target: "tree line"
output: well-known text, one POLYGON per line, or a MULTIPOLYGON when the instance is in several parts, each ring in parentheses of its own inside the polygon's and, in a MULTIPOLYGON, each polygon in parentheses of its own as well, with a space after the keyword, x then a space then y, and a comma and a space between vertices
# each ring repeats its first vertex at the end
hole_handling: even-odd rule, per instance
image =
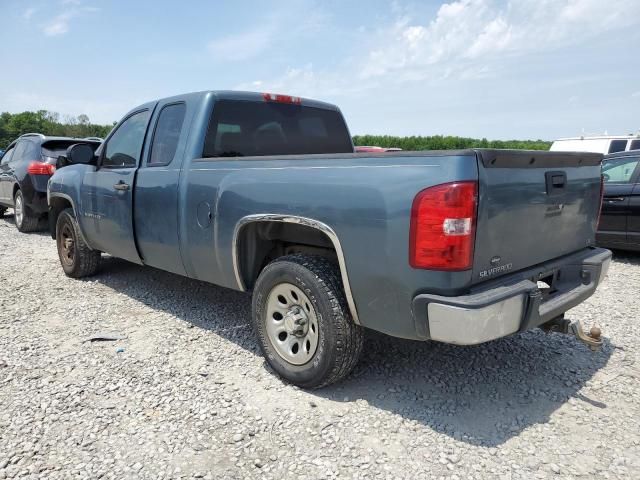
POLYGON ((454 149, 477 148, 518 149, 548 150, 552 142, 541 140, 488 140, 485 138, 480 139, 464 137, 435 135, 436 136, 412 136, 404 137, 381 135, 360 135, 353 138, 355 146, 366 146, 395 147, 410 151, 425 150, 445 150, 454 149))
MULTIPOLYGON (((0 114, 0 149, 6 148, 10 142, 25 133, 41 133, 48 135, 82 138, 91 136, 105 138, 116 123, 105 125, 92 123, 87 115, 61 117, 58 113, 41 110, 35 112, 27 111, 21 113, 13 114, 6 112, 0 114)), ((360 135, 352 137, 355 145, 366 145, 386 147, 397 147, 406 150, 439 150, 473 148, 500 148, 548 150, 552 142, 540 140, 492 140, 453 136, 411 136, 407 137, 372 135, 360 135)))
POLYGON ((15 114, 4 112, 0 114, 0 149, 5 149, 10 143, 21 135, 27 133, 41 133, 47 135, 81 138, 88 137, 97 137, 104 138, 110 131, 115 123, 108 125, 101 125, 92 123, 87 115, 82 114, 76 117, 70 116, 61 117, 58 113, 40 110, 35 112, 27 111, 15 114))

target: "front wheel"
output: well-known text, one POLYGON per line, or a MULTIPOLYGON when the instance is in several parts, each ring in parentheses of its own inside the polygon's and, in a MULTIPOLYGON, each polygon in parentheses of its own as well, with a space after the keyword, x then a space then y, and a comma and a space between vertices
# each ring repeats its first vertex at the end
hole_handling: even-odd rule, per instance
POLYGON ((279 258, 268 265, 261 273, 255 285, 253 299, 253 323, 258 336, 261 349, 268 363, 277 373, 288 381, 303 388, 319 388, 336 382, 347 376, 357 363, 363 344, 364 333, 362 328, 353 322, 347 306, 339 270, 335 264, 323 257, 297 254, 279 258))
POLYGON ((61 212, 58 217, 56 224, 56 240, 58 253, 61 265, 66 275, 73 278, 79 278, 95 274, 98 268, 101 255, 99 251, 90 249, 80 234, 79 228, 72 209, 68 208, 61 212))

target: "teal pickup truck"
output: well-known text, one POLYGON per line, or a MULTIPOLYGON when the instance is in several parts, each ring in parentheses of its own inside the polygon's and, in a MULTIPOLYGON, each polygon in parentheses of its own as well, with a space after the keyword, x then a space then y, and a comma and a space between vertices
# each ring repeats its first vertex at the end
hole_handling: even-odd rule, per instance
POLYGON ((606 274, 612 253, 594 246, 602 192, 599 154, 494 150, 355 153, 347 126, 338 108, 325 103, 283 95, 210 91, 177 96, 147 103, 132 110, 116 126, 96 152, 82 142, 69 148, 65 160, 70 165, 55 172, 48 185, 49 218, 64 273, 72 277, 91 275, 98 271, 101 252, 228 288, 253 292, 253 322, 263 354, 273 369, 290 382, 306 388, 322 387, 346 376, 354 366, 362 349, 365 328, 404 338, 468 345, 485 342, 536 327, 572 333, 594 348, 600 344, 597 330, 589 336, 562 318, 565 312, 591 295, 606 274))

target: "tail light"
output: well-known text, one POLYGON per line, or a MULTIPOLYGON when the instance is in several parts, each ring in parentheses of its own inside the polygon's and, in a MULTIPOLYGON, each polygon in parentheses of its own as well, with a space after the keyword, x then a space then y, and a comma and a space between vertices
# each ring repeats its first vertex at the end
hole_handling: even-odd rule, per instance
POLYGON ((297 97, 286 95, 277 94, 269 93, 263 93, 262 96, 264 100, 268 102, 285 103, 290 104, 301 105, 302 101, 301 97, 297 97))
POLYGON ((29 174, 40 175, 52 175, 56 169, 55 165, 50 164, 39 161, 33 161, 27 166, 27 171, 29 174))
POLYGON ((597 220, 597 227, 599 227, 601 216, 603 202, 604 192, 604 175, 601 174, 600 179, 600 200, 598 213, 597 220))
POLYGON ((410 233, 409 264, 414 268, 455 271, 467 270, 472 267, 477 209, 477 197, 478 191, 477 182, 466 181, 443 184, 428 188, 418 193, 413 202, 411 213, 410 233))

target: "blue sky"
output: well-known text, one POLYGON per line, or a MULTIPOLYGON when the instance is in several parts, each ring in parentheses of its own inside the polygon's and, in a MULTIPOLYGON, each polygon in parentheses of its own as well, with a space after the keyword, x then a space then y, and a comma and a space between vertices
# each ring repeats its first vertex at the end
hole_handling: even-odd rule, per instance
POLYGON ((398 1, 365 0, 200 1, 0 0, 0 39, 2 63, 0 78, 0 111, 47 109, 70 115, 87 114, 93 122, 113 122, 132 107, 147 100, 192 91, 215 89, 238 89, 284 93, 315 98, 340 105, 353 134, 427 135, 442 134, 492 138, 554 138, 584 133, 626 134, 640 130, 640 0, 522 0, 398 1))

